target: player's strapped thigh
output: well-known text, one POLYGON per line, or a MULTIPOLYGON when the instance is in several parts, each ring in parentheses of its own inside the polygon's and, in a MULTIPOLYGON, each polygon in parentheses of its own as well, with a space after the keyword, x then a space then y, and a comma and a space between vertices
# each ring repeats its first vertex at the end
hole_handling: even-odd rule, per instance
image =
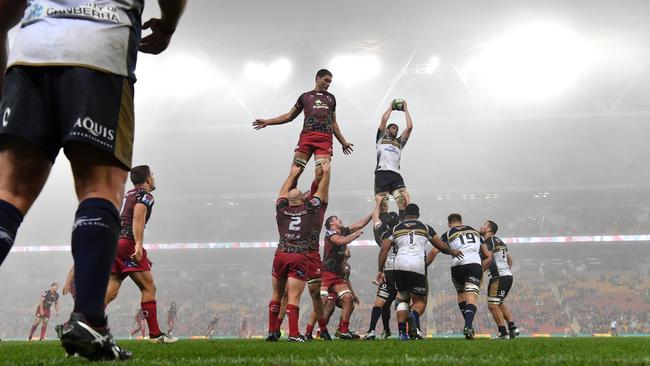
POLYGON ((404 204, 408 203, 409 199, 408 192, 407 192, 405 187, 403 187, 392 191, 391 194, 396 202, 399 204, 404 204))

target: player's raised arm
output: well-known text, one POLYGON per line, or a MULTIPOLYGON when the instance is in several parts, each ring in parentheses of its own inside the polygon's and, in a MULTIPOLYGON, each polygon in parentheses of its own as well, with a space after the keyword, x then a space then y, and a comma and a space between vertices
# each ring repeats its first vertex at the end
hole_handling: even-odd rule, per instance
POLYGON ((403 109, 405 114, 406 122, 406 128, 405 128, 400 136, 400 139, 402 143, 402 145, 405 145, 408 140, 413 129, 413 122, 410 113, 408 109, 407 102, 403 100, 403 109))
POLYGON ((373 216, 373 214, 371 213, 348 227, 351 232, 355 232, 360 230, 366 226, 371 220, 373 216))
POLYGON ((0 96, 1 94, 5 71, 7 64, 7 45, 8 41, 7 36, 8 31, 19 22, 25 10, 27 4, 27 0, 0 0, 0 96))
POLYGON ((287 198, 291 189, 294 185, 297 178, 300 174, 302 172, 303 168, 292 163, 289 175, 281 187, 279 193, 278 198, 287 198))
POLYGON ((359 230, 345 236, 339 234, 335 234, 330 236, 330 240, 333 244, 338 245, 344 245, 348 244, 357 239, 363 234, 363 231, 359 230))
POLYGON ((167 48, 175 31, 179 21, 184 11, 186 4, 186 0, 158 0, 161 13, 161 18, 151 18, 143 24, 142 30, 151 29, 152 33, 142 38, 139 46, 139 50, 144 53, 155 54, 159 54, 167 48))
POLYGON ((336 117, 336 113, 333 113, 332 116, 333 117, 332 132, 339 142, 341 143, 343 152, 346 155, 350 155, 353 151, 353 144, 347 141, 343 136, 340 130, 336 117))
POLYGON ((276 117, 269 119, 256 119, 252 124, 255 130, 263 129, 268 126, 284 124, 294 120, 301 112, 303 110, 295 106, 293 106, 290 111, 286 113, 276 117))
POLYGON ((441 252, 456 258, 463 258, 463 254, 462 251, 455 249, 450 248, 449 246, 442 241, 438 235, 433 235, 435 236, 432 236, 430 240, 429 240, 432 245, 441 252))
POLYGON ((392 107, 392 100, 388 108, 383 114, 381 118, 380 123, 378 128, 379 132, 379 134, 383 133, 385 130, 391 114, 393 110, 392 107))

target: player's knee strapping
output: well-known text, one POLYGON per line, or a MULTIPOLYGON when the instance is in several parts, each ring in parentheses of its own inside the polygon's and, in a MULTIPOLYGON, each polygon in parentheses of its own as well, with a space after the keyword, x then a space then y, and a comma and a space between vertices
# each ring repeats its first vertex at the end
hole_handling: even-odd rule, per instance
POLYGON ((406 198, 403 194, 403 189, 400 189, 393 191, 392 194, 393 197, 398 206, 401 206, 406 204, 406 198))
POLYGON ((503 299, 496 297, 488 297, 487 300, 488 304, 498 305, 503 304, 503 299))
MULTIPOLYGON (((315 284, 320 284, 321 282, 321 278, 311 278, 313 279, 308 279, 307 283, 308 285, 315 284)), ((322 295, 322 290, 321 292, 321 297, 322 295)))
POLYGON ((302 159, 298 158, 294 158, 293 161, 293 163, 297 166, 302 167, 300 168, 305 168, 307 164, 307 160, 302 159))
POLYGON ((343 297, 349 294, 350 296, 352 295, 351 290, 347 289, 345 290, 344 290, 337 292, 337 296, 336 300, 337 302, 342 299, 343 299, 343 297))
POLYGON ((475 284, 470 282, 466 282, 465 284, 464 291, 467 292, 472 292, 477 294, 478 295, 480 294, 480 290, 479 286, 475 284))
POLYGON ((322 166, 324 162, 328 161, 325 159, 318 159, 316 160, 315 161, 315 167, 318 168, 322 166))
POLYGON ((396 311, 410 311, 410 306, 408 302, 406 301, 400 301, 398 305, 397 306, 396 311))

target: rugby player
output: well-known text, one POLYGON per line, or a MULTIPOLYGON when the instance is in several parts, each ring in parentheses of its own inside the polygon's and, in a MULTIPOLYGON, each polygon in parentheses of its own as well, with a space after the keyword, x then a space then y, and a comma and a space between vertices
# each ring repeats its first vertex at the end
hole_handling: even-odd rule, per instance
POLYGON ((136 314, 134 318, 134 323, 135 327, 130 333, 130 337, 134 336, 135 335, 140 332, 143 339, 145 336, 145 316, 141 308, 137 308, 136 314))
POLYGON ((463 332, 466 339, 474 339, 475 332, 473 326, 473 320, 477 310, 476 303, 477 298, 480 292, 480 287, 483 273, 489 266, 491 262, 491 255, 486 246, 481 243, 480 233, 471 227, 462 224, 462 215, 455 213, 448 215, 448 224, 449 230, 442 235, 441 239, 452 248, 462 251, 464 257, 458 258, 452 258, 451 265, 451 273, 452 281, 457 293, 457 302, 465 321, 463 332))
POLYGON ((321 69, 317 73, 315 79, 315 86, 313 90, 304 93, 299 96, 295 104, 288 113, 269 119, 256 119, 253 123, 254 129, 259 130, 269 126, 284 124, 292 121, 303 111, 304 117, 303 127, 294 155, 293 163, 304 169, 311 156, 315 155, 316 167, 316 178, 323 174, 318 162, 329 159, 333 154, 333 134, 342 145, 342 150, 345 155, 351 154, 353 150, 353 144, 349 142, 343 137, 336 119, 336 100, 333 94, 328 92, 333 77, 331 72, 325 69, 321 69))
POLYGON ((280 308, 282 297, 286 289, 288 295, 287 308, 286 312, 289 319, 289 335, 288 340, 292 342, 304 342, 304 338, 299 333, 298 325, 299 315, 299 302, 306 283, 308 273, 307 254, 313 229, 313 223, 317 220, 322 201, 328 199, 328 194, 330 178, 330 162, 326 159, 318 162, 322 169, 323 173, 316 192, 310 200, 305 201, 302 192, 296 188, 292 188, 303 169, 300 165, 292 164, 290 174, 282 186, 276 204, 276 219, 280 238, 274 258, 272 270, 272 296, 269 306, 269 321, 267 341, 277 341, 277 319, 280 308))
POLYGON ((149 166, 145 165, 133 167, 130 174, 130 179, 134 186, 126 195, 120 219, 121 223, 121 228, 117 251, 111 271, 105 302, 107 306, 116 298, 123 281, 128 276, 141 291, 141 308, 147 322, 149 333, 149 340, 153 343, 175 343, 178 339, 167 335, 160 330, 157 317, 156 288, 151 270, 152 262, 148 259, 147 252, 143 247, 144 233, 145 226, 151 216, 154 203, 154 198, 151 193, 156 189, 156 183, 154 175, 149 166))
POLYGON ((325 221, 325 229, 326 229, 323 259, 322 274, 322 286, 327 292, 331 292, 335 294, 335 303, 341 302, 342 308, 341 319, 336 332, 336 336, 341 339, 355 339, 359 337, 349 331, 349 325, 350 317, 354 309, 355 300, 358 300, 348 284, 343 277, 346 260, 346 254, 348 250, 348 244, 360 237, 363 233, 362 229, 370 222, 372 215, 368 215, 348 227, 344 226, 342 220, 336 216, 330 216, 325 221))
MULTIPOLYGON (((377 293, 372 310, 369 328, 363 339, 366 340, 372 340, 376 339, 375 328, 380 315, 382 319, 384 330, 382 336, 385 339, 390 338, 391 333, 389 323, 391 310, 390 308, 397 295, 397 291, 394 286, 393 273, 395 252, 390 250, 384 266, 385 281, 382 283, 378 283, 377 293)), ((382 203, 385 198, 380 196, 376 196, 376 205, 372 214, 373 230, 375 241, 381 249, 382 240, 389 237, 394 227, 399 223, 399 215, 394 212, 384 213, 380 212, 382 203)))
MULTIPOLYGON (((387 125, 392 111, 392 104, 382 116, 380 124, 377 133, 376 141, 377 161, 375 171, 375 179, 374 186, 375 194, 384 197, 391 195, 397 203, 401 219, 404 219, 404 210, 406 206, 410 201, 410 197, 408 193, 400 171, 400 167, 401 153, 409 138, 413 128, 413 122, 405 100, 403 110, 405 114, 407 126, 398 138, 399 127, 393 123, 387 125)), ((387 199, 382 202, 381 212, 388 212, 387 199)))
POLYGON ((444 244, 433 228, 419 221, 419 207, 413 203, 409 203, 405 209, 405 220, 394 227, 390 235, 382 241, 382 245, 378 259, 378 267, 377 282, 382 283, 386 281, 384 270, 389 251, 394 247, 395 253, 393 274, 399 300, 397 307, 397 316, 399 335, 399 340, 410 340, 406 327, 406 321, 409 313, 413 319, 419 338, 423 338, 420 330, 419 319, 425 309, 425 298, 428 292, 426 276, 427 256, 426 244, 430 243, 438 250, 455 258, 462 258, 463 253, 444 244))
POLYGON ((50 289, 44 291, 41 295, 39 303, 36 309, 35 317, 35 321, 31 328, 28 339, 30 342, 40 322, 42 324, 40 336, 39 340, 45 340, 46 329, 50 318, 52 304, 54 306, 57 317, 59 316, 58 300, 59 296, 57 290, 59 286, 57 282, 51 284, 50 289))
POLYGON ((167 320, 168 330, 167 334, 171 336, 174 327, 177 314, 177 305, 175 301, 171 301, 170 307, 167 314, 167 320))
POLYGON ((207 329, 207 333, 206 337, 207 339, 211 339, 212 338, 214 334, 219 321, 219 320, 218 316, 215 316, 211 321, 207 329))
MULTIPOLYGON (((324 313, 325 319, 328 324, 336 308, 343 309, 343 301, 340 299, 337 300, 337 295, 332 290, 328 291, 326 287, 321 287, 321 294, 323 298, 324 306, 324 313)), ((350 281, 351 267, 348 260, 351 256, 349 245, 346 250, 343 263, 341 267, 341 277, 345 282, 349 289, 350 289, 354 304, 359 304, 359 299, 354 290, 350 281)), ((349 332, 354 340, 360 338, 360 336, 350 329, 349 332)), ((341 311, 340 322, 342 321, 343 313, 341 311)), ((340 332, 338 332, 335 336, 340 337, 340 332)))
POLYGON ((488 269, 488 273, 490 278, 488 288, 488 309, 497 325, 499 334, 495 339, 512 339, 519 335, 519 330, 515 323, 511 312, 509 308, 504 302, 508 295, 513 283, 512 266, 512 259, 507 246, 501 239, 496 236, 498 229, 498 225, 491 220, 487 220, 479 229, 481 235, 484 243, 491 255, 492 260, 488 269))
POLYGON ((14 241, 20 224, 44 186, 56 157, 62 147, 71 165, 79 205, 72 230, 71 244, 75 267, 76 301, 70 319, 62 330, 61 343, 69 355, 77 354, 93 360, 122 360, 130 358, 131 354, 116 345, 107 326, 104 309, 104 297, 120 231, 118 209, 122 203, 126 178, 131 165, 134 125, 133 100, 137 51, 156 54, 165 50, 169 44, 185 6, 186 0, 158 0, 162 17, 141 23, 144 0, 85 2, 66 0, 31 0, 25 12, 26 0, 0 0, 0 74, 4 74, 6 32, 24 16, 10 53, 0 101, 0 251, 0 263, 5 259, 14 241), (141 29, 151 29, 152 33, 141 39, 141 29))

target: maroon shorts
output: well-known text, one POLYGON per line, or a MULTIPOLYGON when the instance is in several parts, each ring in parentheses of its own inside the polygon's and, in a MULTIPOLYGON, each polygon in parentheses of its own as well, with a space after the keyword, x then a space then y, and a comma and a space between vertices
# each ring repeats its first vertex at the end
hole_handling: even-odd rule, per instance
POLYGON ((131 256, 135 251, 135 240, 120 238, 118 244, 116 257, 111 270, 111 274, 124 274, 130 272, 136 272, 151 271, 152 262, 148 258, 146 249, 143 249, 143 258, 138 262, 131 258, 131 256))
POLYGON ((50 308, 44 308, 42 313, 39 313, 39 307, 38 305, 36 309, 35 316, 38 318, 42 318, 49 319, 51 315, 51 313, 50 308))
POLYGON ((307 274, 308 282, 313 283, 320 282, 321 278, 321 270, 322 264, 320 255, 319 251, 308 251, 307 254, 307 263, 308 267, 307 270, 307 274))
POLYGON ((299 280, 306 281, 307 279, 307 262, 305 253, 298 253, 276 252, 273 263, 272 272, 272 277, 279 279, 285 279, 289 277, 292 277, 299 280))
POLYGON ((342 285, 347 285, 346 281, 337 274, 326 270, 323 271, 321 276, 322 282, 322 287, 327 289, 328 292, 335 292, 333 289, 334 286, 344 284, 342 285))
POLYGON ((300 136, 295 152, 301 152, 310 156, 312 155, 319 155, 332 156, 333 152, 332 148, 333 144, 332 134, 321 132, 303 132, 300 136))

